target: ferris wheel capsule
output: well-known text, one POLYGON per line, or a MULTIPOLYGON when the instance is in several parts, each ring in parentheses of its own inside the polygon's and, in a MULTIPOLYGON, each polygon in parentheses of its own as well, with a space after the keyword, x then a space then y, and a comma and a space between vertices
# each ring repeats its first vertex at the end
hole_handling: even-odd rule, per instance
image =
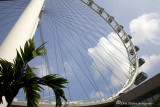
POLYGON ((122 41, 123 39, 124 43, 128 43, 131 38, 132 40, 132 36, 128 35, 124 35, 122 38, 122 41))
MULTIPOLYGON (((134 49, 132 47, 129 51, 132 56, 134 53, 134 49)), ((139 51, 139 47, 137 46, 133 47, 135 48, 136 52, 139 51)))
POLYGON ((94 2, 93 0, 88 0, 88 6, 90 6, 91 7, 94 2))
POLYGON ((123 26, 121 25, 117 27, 116 31, 117 33, 121 32, 121 31, 123 28, 123 26))
MULTIPOLYGON (((132 36, 128 35, 124 30, 122 25, 120 25, 115 21, 114 17, 109 15, 103 8, 99 6, 92 0, 75 0, 71 2, 63 0, 55 0, 55 2, 50 5, 51 7, 46 9, 46 13, 44 15, 41 14, 44 10, 44 5, 40 13, 40 17, 42 15, 41 24, 45 23, 42 28, 47 29, 46 34, 50 36, 50 37, 44 39, 49 39, 49 40, 54 49, 53 50, 49 49, 47 53, 51 57, 56 60, 53 60, 50 58, 46 58, 44 62, 48 64, 44 64, 47 68, 49 74, 54 73, 61 74, 70 80, 74 77, 76 78, 68 83, 71 84, 72 81, 73 85, 77 86, 69 88, 69 84, 67 87, 68 97, 71 99, 67 101, 73 101, 74 96, 71 95, 70 94, 70 90, 73 95, 77 95, 77 92, 73 92, 76 88, 84 94, 80 99, 78 94, 79 99, 78 103, 82 102, 85 98, 90 100, 92 93, 98 96, 99 101, 114 99, 115 98, 131 89, 132 85, 140 83, 139 81, 143 80, 145 78, 135 80, 136 76, 138 79, 138 68, 145 63, 144 59, 138 58, 137 52, 139 49, 139 47, 134 45, 131 40, 132 36), (53 63, 54 72, 50 72, 49 65, 53 63), (107 97, 103 99, 103 92, 107 91, 107 97), (98 74, 100 78, 96 78, 100 80, 96 81, 95 74, 98 74), (119 87, 113 86, 115 81, 116 81, 119 87), (114 78, 105 78, 109 75, 114 78), (84 5, 80 6, 81 1, 84 5), (123 75, 126 79, 121 78, 123 75), (103 82, 103 85, 98 83, 103 82), (79 90, 80 86, 83 89, 79 90), (55 14, 49 14, 53 12, 55 14), (53 41, 51 41, 51 36, 52 38, 53 41), (48 11, 47 9, 52 9, 48 11), (47 61, 48 59, 52 61, 47 61), (75 84, 73 82, 78 82, 75 84), (84 6, 85 4, 88 6, 84 6), (66 76, 72 77, 70 78, 66 76), (102 85, 102 89, 100 85, 102 85), (112 97, 110 96, 112 93, 112 97)), ((53 96, 49 95, 50 99, 53 96)), ((93 100, 89 101, 92 102, 93 100)))
POLYGON ((146 79, 147 79, 148 76, 147 75, 145 72, 140 72, 137 76, 134 83, 135 85, 139 85, 141 83, 146 79))
MULTIPOLYGON (((145 62, 145 60, 143 58, 139 58, 138 60, 139 66, 140 68, 145 62)), ((135 69, 136 65, 136 62, 134 62, 133 66, 135 69)))
POLYGON ((112 16, 110 16, 107 21, 109 24, 114 20, 114 17, 112 16))

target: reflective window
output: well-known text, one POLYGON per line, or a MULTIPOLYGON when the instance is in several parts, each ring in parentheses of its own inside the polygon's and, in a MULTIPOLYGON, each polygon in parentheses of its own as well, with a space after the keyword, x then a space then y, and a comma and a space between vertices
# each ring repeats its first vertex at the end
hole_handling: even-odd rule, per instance
POLYGON ((148 98, 147 101, 148 103, 152 103, 153 101, 152 97, 148 98))
POLYGON ((145 103, 147 102, 144 100, 140 102, 145 103))
POLYGON ((153 97, 153 98, 155 101, 158 97, 159 99, 159 94, 155 94, 153 97))

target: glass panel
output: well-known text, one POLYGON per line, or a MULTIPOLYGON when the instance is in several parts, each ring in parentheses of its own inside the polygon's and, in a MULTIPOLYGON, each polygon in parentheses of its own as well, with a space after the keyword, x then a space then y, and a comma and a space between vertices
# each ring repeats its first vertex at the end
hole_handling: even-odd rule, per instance
POLYGON ((151 97, 147 99, 148 103, 152 103, 153 101, 152 97, 151 97))
POLYGON ((147 102, 144 100, 140 102, 145 103, 147 102))
POLYGON ((155 101, 158 97, 159 99, 159 94, 155 94, 153 97, 153 98, 155 101))

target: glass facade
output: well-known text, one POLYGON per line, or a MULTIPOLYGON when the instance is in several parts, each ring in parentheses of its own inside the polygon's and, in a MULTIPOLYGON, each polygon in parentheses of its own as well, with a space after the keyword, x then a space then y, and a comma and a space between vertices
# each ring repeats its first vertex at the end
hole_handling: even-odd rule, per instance
MULTIPOLYGON (((155 90, 146 94, 145 96, 141 96, 141 97, 136 99, 133 101, 131 102, 137 102, 134 104, 129 106, 132 107, 145 107, 149 106, 150 107, 151 104, 155 101, 160 98, 160 92, 158 88, 157 90, 155 90)), ((158 104, 158 105, 155 106, 160 107, 160 100, 158 104)))
MULTIPOLYGON (((118 98, 117 101, 119 100, 120 101, 128 103, 126 107, 160 107, 160 82, 159 84, 160 78, 160 73, 150 79, 141 84, 128 92, 118 98)), ((123 105, 119 106, 115 106, 118 107, 123 107, 123 105)))

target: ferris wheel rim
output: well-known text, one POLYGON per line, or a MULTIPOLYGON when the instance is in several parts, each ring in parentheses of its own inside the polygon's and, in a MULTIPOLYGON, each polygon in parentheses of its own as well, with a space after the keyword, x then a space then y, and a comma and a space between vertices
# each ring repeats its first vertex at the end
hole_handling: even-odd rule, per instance
POLYGON ((88 6, 100 16, 110 25, 122 42, 125 48, 128 55, 128 57, 130 65, 130 69, 131 69, 129 73, 129 77, 122 89, 116 94, 114 95, 110 98, 108 99, 114 99, 118 97, 119 97, 120 94, 123 93, 130 88, 131 88, 134 83, 135 79, 139 72, 138 71, 139 65, 138 61, 138 57, 137 52, 133 43, 125 31, 124 32, 123 26, 119 25, 114 18, 105 11, 104 8, 101 7, 92 0, 81 0, 82 2, 88 6), (131 44, 127 47, 125 42, 122 37, 126 37, 128 39, 128 43, 126 44, 131 44), (131 47, 130 49, 133 49, 133 53, 131 56, 129 48, 130 47, 131 47), (116 25, 117 26, 113 26, 112 22, 116 25), (132 70, 132 66, 135 65, 135 66, 132 70), (104 15, 105 13, 106 17, 104 17, 104 15), (92 6, 94 5, 95 7, 92 6), (111 23, 110 21, 111 18, 111 23), (120 31, 117 30, 119 29, 120 31), (123 34, 120 34, 121 33, 123 34))
MULTIPOLYGON (((121 90, 115 95, 110 99, 113 99, 119 96, 119 94, 124 92, 126 90, 131 87, 138 73, 138 65, 139 67, 138 62, 138 58, 137 53, 132 42, 127 35, 127 34, 123 29, 114 19, 114 18, 111 17, 113 16, 111 16, 102 8, 95 3, 92 4, 95 4, 98 8, 98 10, 94 10, 92 7, 92 10, 93 10, 101 16, 114 30, 120 38, 121 40, 124 44, 124 46, 126 45, 125 44, 123 40, 122 39, 122 38, 116 29, 114 29, 114 27, 110 22, 110 25, 107 18, 112 18, 113 19, 112 21, 116 23, 116 27, 121 29, 121 30, 126 36, 129 40, 129 45, 130 43, 132 47, 134 52, 135 57, 132 58, 134 58, 133 60, 136 59, 135 62, 135 66, 136 66, 134 70, 133 71, 135 70, 135 73, 134 71, 132 75, 132 71, 130 76, 131 77, 127 80, 126 85, 124 85, 122 89, 124 90, 121 90), (109 17, 106 18, 102 16, 103 13, 107 14, 109 17)), ((127 47, 124 48, 126 48, 128 55, 129 59, 130 58, 130 66, 134 65, 133 64, 133 62, 131 61, 132 59, 130 57, 131 55, 129 53, 129 49, 128 51, 127 47)), ((90 5, 89 2, 93 1, 91 0, 81 0, 82 2, 89 6, 90 8, 91 6, 88 5, 90 5), (88 2, 85 2, 86 1, 88 2)))
MULTIPOLYGON (((130 68, 129 77, 126 82, 124 86, 122 87, 120 91, 119 91, 115 94, 105 100, 105 102, 107 101, 111 101, 115 99, 120 96, 121 93, 126 93, 124 92, 131 88, 134 83, 135 80, 139 72, 138 71, 139 65, 138 60, 138 56, 135 48, 133 43, 132 43, 131 39, 124 30, 123 27, 124 26, 119 25, 114 18, 115 17, 113 17, 107 13, 104 9, 95 3, 94 2, 93 0, 79 0, 82 2, 92 9, 94 11, 106 21, 109 26, 110 24, 110 26, 115 32, 120 39, 124 46, 126 50, 128 56, 130 68), (128 39, 128 42, 126 43, 125 42, 123 39, 124 37, 128 39), (133 49, 132 55, 130 54, 130 50, 128 49, 133 49), (93 9, 92 5, 96 6, 93 9), (107 16, 105 17, 104 18, 104 13, 107 16), (130 44, 129 46, 125 46, 127 45, 125 44, 130 44), (135 65, 134 69, 133 66, 133 65, 135 65), (111 18, 111 23, 110 21, 111 18)), ((72 104, 72 102, 67 102, 70 104, 72 104)))
MULTIPOLYGON (((119 92, 114 95, 111 95, 113 96, 108 98, 105 100, 109 101, 113 100, 120 96, 120 94, 125 92, 127 90, 133 85, 137 75, 138 75, 139 72, 138 71, 139 65, 138 60, 138 56, 135 48, 134 45, 129 37, 125 31, 124 32, 123 26, 119 25, 114 18, 110 15, 101 7, 95 3, 94 2, 93 0, 79 0, 82 2, 92 9, 94 11, 106 21, 115 32, 120 39, 124 46, 126 50, 128 56, 130 67, 129 78, 127 80, 125 84, 119 92), (123 41, 123 37, 127 38, 128 40, 127 44, 131 44, 128 46, 126 46, 126 44, 124 40, 123 41), (130 54, 130 50, 128 49, 133 49, 132 55, 130 54), (93 9, 92 5, 96 5, 95 6, 93 9), (113 21, 109 22, 110 18, 113 21), (103 15, 104 13, 106 16, 105 18, 103 15), (112 24, 113 22, 115 25, 115 26, 112 24), (134 69, 133 66, 133 65, 135 65, 134 69), (121 33, 123 34, 120 34, 121 33)), ((69 101, 68 103, 70 103, 69 101)), ((72 102, 71 103, 72 105, 72 102)))

